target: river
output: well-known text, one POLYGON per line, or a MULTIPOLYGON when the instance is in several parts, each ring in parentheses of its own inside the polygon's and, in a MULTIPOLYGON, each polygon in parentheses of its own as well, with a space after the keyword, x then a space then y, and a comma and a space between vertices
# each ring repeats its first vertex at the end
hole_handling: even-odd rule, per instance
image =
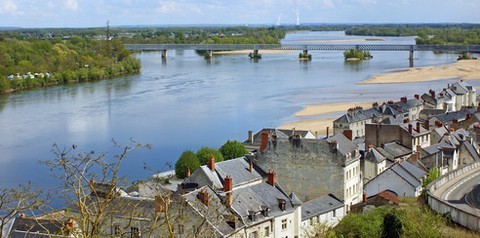
MULTIPOLYGON (((54 142, 64 147, 77 146, 75 152, 90 151, 113 153, 112 138, 125 145, 131 137, 139 142, 152 144, 152 150, 137 150, 131 154, 120 172, 133 180, 149 178, 154 172, 171 169, 179 155, 186 149, 196 150, 203 146, 219 148, 227 139, 244 141, 248 130, 257 131, 264 127, 275 127, 295 119, 293 114, 307 104, 398 99, 402 96, 412 97, 416 93, 444 87, 449 81, 442 81, 396 85, 355 85, 373 75, 408 67, 408 52, 372 52, 374 59, 355 63, 343 61, 343 51, 310 51, 314 58, 309 62, 299 62, 297 52, 278 54, 266 54, 257 62, 253 62, 245 55, 217 55, 211 62, 191 51, 170 51, 167 60, 163 63, 160 52, 146 52, 135 55, 142 61, 141 74, 95 82, 32 90, 0 96, 0 187, 7 187, 30 181, 42 188, 53 187, 61 183, 50 176, 50 171, 38 161, 53 158, 51 149, 54 142)), ((382 39, 382 41, 362 41, 365 37, 345 36, 343 32, 296 32, 287 35, 283 43, 300 43, 304 41, 321 40, 335 44, 336 39, 353 43, 412 44, 415 40, 411 37, 367 37, 382 39)), ((457 54, 436 54, 432 52, 415 52, 415 66, 436 65, 455 62, 457 54)))

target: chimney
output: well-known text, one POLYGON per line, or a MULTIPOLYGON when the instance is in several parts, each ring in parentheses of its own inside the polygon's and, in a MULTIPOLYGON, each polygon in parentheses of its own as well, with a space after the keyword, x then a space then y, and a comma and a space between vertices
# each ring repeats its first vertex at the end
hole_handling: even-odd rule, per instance
POLYGON ((436 91, 432 90, 430 92, 432 98, 435 98, 435 92, 436 91))
POLYGON ((233 182, 232 177, 227 175, 224 179, 223 185, 224 189, 224 192, 228 192, 232 191, 233 186, 233 182))
POLYGON ((276 183, 276 172, 273 170, 269 170, 268 174, 268 178, 267 182, 273 186, 275 187, 276 183))
POLYGON ((407 118, 403 120, 403 123, 408 123, 409 121, 409 119, 407 118))
POLYGON ((420 128, 421 130, 420 123, 421 122, 417 122, 416 125, 416 130, 419 134, 420 132, 420 128))
POLYGON ((471 114, 467 114, 466 116, 466 120, 470 119, 472 116, 471 114))
POLYGON ((428 131, 430 127, 430 123, 428 119, 425 121, 425 127, 428 131))
POLYGON ((329 127, 326 127, 326 137, 328 140, 329 136, 329 127))
POLYGON ((189 167, 187 167, 186 177, 190 177, 191 173, 191 171, 189 167))
POLYGON ((70 232, 71 232, 75 229, 77 225, 76 226, 76 222, 73 218, 69 218, 65 223, 65 228, 70 232))
POLYGON ((421 147, 422 146, 418 145, 416 147, 416 152, 420 152, 421 151, 421 147))
POLYGON ((452 122, 455 123, 453 124, 458 123, 458 119, 453 119, 452 122))
POLYGON ((261 134, 262 136, 260 150, 260 152, 262 152, 266 149, 268 141, 268 136, 269 136, 267 131, 263 131, 261 134))
POLYGON ((370 144, 369 146, 368 144, 368 152, 371 152, 372 148, 373 150, 374 145, 370 144))
POLYGON ((419 158, 419 153, 415 152, 417 153, 413 153, 410 158, 411 158, 412 163, 413 162, 417 162, 419 158))
POLYGON ((198 192, 197 197, 205 206, 209 207, 210 201, 209 197, 210 195, 206 189, 203 189, 198 192))
POLYGON ((215 159, 213 155, 212 155, 209 160, 208 167, 213 173, 215 170, 215 159))
POLYGON ((255 142, 254 141, 253 135, 253 131, 249 130, 248 133, 248 141, 251 143, 255 142))
POLYGON ((408 131, 411 136, 413 132, 413 128, 412 124, 408 124, 408 131))
POLYGON ((20 213, 19 216, 19 218, 23 219, 27 217, 26 216, 25 213, 20 213))
POLYGON ((231 208, 231 207, 233 203, 233 196, 232 192, 227 192, 226 195, 225 206, 226 204, 227 208, 231 208))
POLYGON ((477 105, 477 109, 476 112, 479 113, 480 111, 480 102, 478 107, 477 105))
POLYGON ((363 192, 363 194, 362 198, 364 203, 366 202, 366 192, 363 192))
POLYGON ((401 100, 402 101, 400 102, 407 103, 407 97, 401 97, 400 101, 401 100))
POLYGON ((420 98, 419 94, 415 94, 414 97, 415 99, 419 100, 420 98))
POLYGON ((249 170, 252 174, 253 170, 253 163, 254 162, 250 161, 249 166, 249 170))
POLYGON ((155 196, 155 212, 164 212, 167 204, 169 204, 169 196, 155 196))
POLYGON ((351 142, 353 139, 353 131, 351 130, 344 130, 343 133, 351 142))

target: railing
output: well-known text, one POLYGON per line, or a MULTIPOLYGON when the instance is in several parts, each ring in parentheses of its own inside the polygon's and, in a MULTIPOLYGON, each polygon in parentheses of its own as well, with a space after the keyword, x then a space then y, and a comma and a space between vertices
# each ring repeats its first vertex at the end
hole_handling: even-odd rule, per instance
POLYGON ((480 52, 480 45, 400 45, 378 44, 282 44, 204 44, 125 44, 125 47, 130 50, 147 51, 172 50, 251 50, 327 50, 342 51, 352 49, 375 51, 424 51, 447 52, 480 52))

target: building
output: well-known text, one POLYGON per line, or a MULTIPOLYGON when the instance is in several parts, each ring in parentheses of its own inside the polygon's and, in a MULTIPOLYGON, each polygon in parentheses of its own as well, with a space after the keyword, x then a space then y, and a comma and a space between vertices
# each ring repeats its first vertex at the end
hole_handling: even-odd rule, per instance
POLYGON ((387 165, 386 161, 386 157, 381 154, 373 145, 370 145, 367 150, 364 157, 364 181, 367 181, 372 179, 379 174, 385 170, 387 165))
POLYGON ((338 224, 340 220, 344 217, 345 212, 343 202, 331 194, 329 194, 314 199, 309 201, 302 204, 302 237, 313 237, 322 226, 328 227, 332 227, 338 224))
POLYGON ((418 168, 407 161, 402 161, 404 162, 394 164, 394 165, 388 168, 377 176, 365 184, 365 192, 367 197, 369 197, 379 193, 385 190, 390 190, 397 194, 400 197, 417 197, 421 194, 422 190, 422 182, 424 178, 427 174, 425 171, 418 168))
POLYGON ((412 122, 404 123, 396 125, 374 124, 366 124, 366 130, 365 143, 369 145, 374 145, 378 147, 384 144, 397 141, 402 145, 410 149, 414 152, 418 146, 425 147, 430 145, 430 134, 429 130, 425 129, 420 122, 412 122))
POLYGON ((350 205, 360 202, 363 188, 362 175, 360 168, 360 154, 357 145, 351 141, 348 137, 343 134, 338 134, 332 137, 325 139, 301 139, 298 137, 291 137, 287 139, 281 138, 266 134, 265 143, 260 146, 262 149, 256 155, 254 159, 255 163, 265 171, 273 170, 277 172, 278 176, 278 180, 286 192, 296 194, 304 201, 308 201, 324 195, 332 194, 344 202, 347 211, 350 205))

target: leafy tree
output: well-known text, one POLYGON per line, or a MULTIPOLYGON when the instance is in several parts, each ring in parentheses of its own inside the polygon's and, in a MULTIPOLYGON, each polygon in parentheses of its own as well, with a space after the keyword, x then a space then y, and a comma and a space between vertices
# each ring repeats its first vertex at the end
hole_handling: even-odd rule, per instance
POLYGON ((237 141, 232 141, 228 140, 226 143, 221 146, 219 150, 220 152, 223 156, 225 160, 228 160, 240 157, 246 155, 248 152, 243 144, 242 144, 237 141))
POLYGON ((423 184, 422 185, 425 192, 426 187, 432 182, 437 179, 441 175, 440 168, 433 168, 431 169, 430 169, 428 174, 426 178, 423 180, 423 184))
POLYGON ((200 163, 198 158, 196 154, 192 151, 190 150, 185 150, 181 155, 177 161, 175 165, 175 173, 178 178, 182 179, 186 177, 187 175, 187 171, 189 168, 192 173, 196 170, 196 169, 200 167, 200 163))
POLYGON ((383 221, 382 235, 380 236, 383 238, 400 238, 403 233, 403 226, 401 221, 397 215, 394 211, 393 211, 386 214, 383 221))
POLYGON ((211 156, 213 156, 215 158, 215 162, 220 162, 224 160, 223 155, 216 149, 208 147, 205 146, 198 150, 196 154, 200 163, 200 165, 206 165, 209 161, 211 156))
POLYGON ((373 210, 368 213, 364 214, 360 214, 352 213, 342 219, 338 225, 334 229, 335 233, 339 236, 348 237, 371 238, 380 237, 382 230, 382 226, 384 217, 392 208, 388 206, 383 206, 373 210))

